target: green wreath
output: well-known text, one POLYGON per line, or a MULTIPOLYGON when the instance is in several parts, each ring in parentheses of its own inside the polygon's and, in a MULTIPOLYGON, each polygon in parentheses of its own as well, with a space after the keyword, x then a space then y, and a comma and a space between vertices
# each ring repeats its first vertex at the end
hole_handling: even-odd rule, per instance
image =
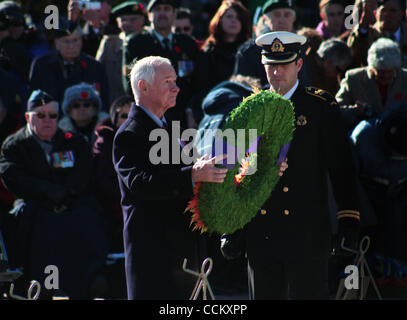
POLYGON ((257 152, 246 153, 236 164, 233 170, 229 170, 223 183, 197 183, 194 189, 194 196, 186 210, 192 212, 191 224, 202 232, 232 233, 237 230, 242 228, 254 217, 270 195, 279 179, 279 162, 285 159, 289 144, 292 139, 295 126, 294 108, 291 102, 280 95, 269 91, 261 91, 246 98, 230 114, 222 130, 231 129, 237 134, 237 129, 245 129, 245 146, 249 146, 249 129, 256 129, 259 136, 257 147, 257 152), (246 175, 246 171, 253 167, 257 164, 257 170, 254 174, 246 175))

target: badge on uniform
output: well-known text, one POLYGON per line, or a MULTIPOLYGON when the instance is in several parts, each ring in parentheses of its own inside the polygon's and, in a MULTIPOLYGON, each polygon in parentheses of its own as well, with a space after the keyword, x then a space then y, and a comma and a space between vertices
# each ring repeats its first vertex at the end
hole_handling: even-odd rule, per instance
POLYGON ((53 167, 56 168, 70 168, 74 166, 74 156, 73 151, 65 151, 61 152, 55 152, 51 154, 51 158, 53 167))
POLYGON ((296 123, 297 126, 305 126, 307 124, 307 120, 305 116, 303 115, 299 115, 301 116, 298 116, 296 123))

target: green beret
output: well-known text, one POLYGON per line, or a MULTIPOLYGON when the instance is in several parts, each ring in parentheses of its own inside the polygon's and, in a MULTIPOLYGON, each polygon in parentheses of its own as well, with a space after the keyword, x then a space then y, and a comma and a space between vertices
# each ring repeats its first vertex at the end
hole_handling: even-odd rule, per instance
POLYGON ((117 17, 125 15, 133 15, 138 14, 143 15, 145 14, 144 7, 141 2, 135 1, 127 1, 118 5, 113 8, 111 13, 113 17, 117 17))
POLYGON ((287 8, 294 9, 294 1, 292 0, 269 0, 265 2, 262 8, 262 14, 264 14, 268 12, 269 11, 276 9, 287 8))

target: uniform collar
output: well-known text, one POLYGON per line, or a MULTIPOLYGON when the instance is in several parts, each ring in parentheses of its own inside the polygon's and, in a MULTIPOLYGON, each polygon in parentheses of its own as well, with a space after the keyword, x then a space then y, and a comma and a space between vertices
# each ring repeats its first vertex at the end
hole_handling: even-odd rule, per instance
POLYGON ((299 80, 297 80, 294 86, 285 94, 282 96, 288 100, 290 100, 297 88, 299 84, 299 80))
MULTIPOLYGON (((164 47, 163 42, 163 41, 165 38, 165 37, 160 34, 153 29, 152 30, 154 34, 158 39, 159 40, 161 45, 164 47)), ((173 33, 171 32, 166 38, 168 39, 170 44, 170 48, 171 46, 171 45, 173 38, 173 33)))
POLYGON ((163 116, 160 120, 155 114, 154 115, 151 111, 144 107, 140 105, 137 105, 136 108, 140 108, 155 122, 158 126, 162 128, 162 127, 167 126, 167 122, 164 115, 163 116))

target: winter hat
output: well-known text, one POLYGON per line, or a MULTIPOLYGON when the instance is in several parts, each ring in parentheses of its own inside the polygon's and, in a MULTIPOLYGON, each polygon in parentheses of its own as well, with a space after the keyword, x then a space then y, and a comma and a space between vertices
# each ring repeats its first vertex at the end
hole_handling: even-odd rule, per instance
POLYGON ((96 107, 98 111, 100 111, 102 104, 101 100, 97 92, 92 85, 85 83, 80 83, 80 84, 72 86, 66 89, 63 100, 62 110, 65 115, 68 115, 68 109, 72 102, 79 100, 84 100, 91 101, 96 107))
POLYGON ((33 91, 30 96, 27 103, 27 112, 29 112, 33 110, 37 107, 39 107, 47 104, 53 101, 57 103, 57 100, 50 95, 44 91, 38 89, 33 91))

